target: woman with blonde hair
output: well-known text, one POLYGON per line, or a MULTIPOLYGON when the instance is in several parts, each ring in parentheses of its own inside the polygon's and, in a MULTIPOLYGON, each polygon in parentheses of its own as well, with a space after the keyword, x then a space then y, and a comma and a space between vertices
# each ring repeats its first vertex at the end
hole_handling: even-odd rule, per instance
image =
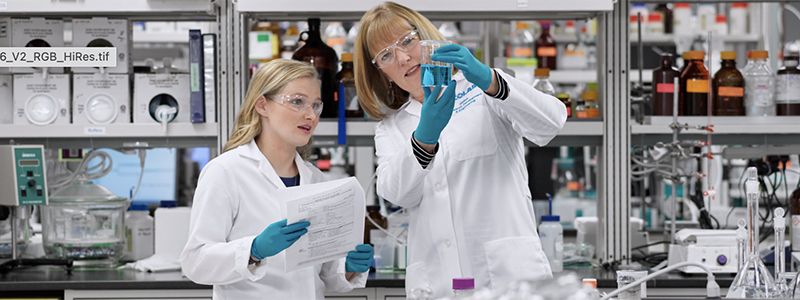
POLYGON ((373 255, 372 247, 367 244, 359 245, 344 258, 285 273, 283 251, 306 233, 309 222, 287 223, 286 219, 281 220, 280 203, 275 193, 280 189, 324 181, 323 174, 298 152, 310 150, 312 134, 318 123, 322 107, 317 71, 305 62, 277 59, 259 68, 250 83, 244 104, 237 117, 236 126, 222 154, 211 161, 204 168, 199 177, 191 214, 189 238, 180 257, 182 269, 187 277, 196 283, 213 285, 213 299, 324 299, 324 291, 347 292, 356 287, 364 287, 373 255))
POLYGON ((407 293, 416 288, 431 288, 434 298, 449 297, 453 278, 474 278, 475 288, 501 288, 511 281, 521 279, 539 279, 551 277, 551 270, 538 237, 525 164, 523 137, 543 147, 560 131, 566 119, 566 108, 561 102, 502 72, 483 65, 463 46, 453 44, 440 47, 430 59, 454 64, 457 70, 447 88, 422 88, 420 78, 420 40, 444 40, 442 36, 428 19, 413 10, 393 2, 384 2, 364 14, 355 44, 355 77, 361 106, 371 116, 383 120, 376 126, 377 191, 380 196, 410 210, 406 280, 407 293))

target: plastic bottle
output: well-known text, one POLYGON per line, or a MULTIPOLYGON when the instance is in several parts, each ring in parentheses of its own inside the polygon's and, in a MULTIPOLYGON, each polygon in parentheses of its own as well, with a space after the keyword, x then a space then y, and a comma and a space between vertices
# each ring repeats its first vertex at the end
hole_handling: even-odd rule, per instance
POLYGON ((345 118, 364 118, 364 113, 359 104, 358 97, 355 84, 353 62, 353 53, 342 53, 342 69, 336 76, 339 87, 335 93, 337 101, 344 101, 345 113, 345 118), (343 96, 338 94, 343 91, 343 96))
POLYGON ((551 22, 542 22, 541 25, 542 29, 542 33, 537 40, 536 45, 536 57, 538 61, 538 68, 547 68, 551 70, 556 70, 557 45, 555 40, 551 37, 550 32, 551 22))
POLYGON ((662 18, 661 18, 663 23, 664 33, 669 34, 673 32, 673 13, 666 3, 658 4, 654 11, 661 14, 662 18))
POLYGON ((589 118, 595 118, 599 117, 599 108, 597 103, 598 95, 598 91, 587 91, 582 94, 582 100, 584 100, 586 109, 586 116, 589 118))
MULTIPOLYGON (((629 18, 630 22, 629 23, 629 33, 631 37, 636 36, 637 36, 639 29, 638 15, 630 15, 629 18)), ((644 34, 646 31, 645 29, 647 25, 647 17, 643 15, 643 21, 642 19, 641 26, 644 34)))
POLYGON ((343 53, 346 43, 347 32, 345 30, 341 22, 330 22, 328 26, 326 27, 324 35, 325 37, 325 43, 330 47, 334 49, 339 56, 343 53))
POLYGON ((728 35, 728 31, 727 18, 725 15, 721 14, 717 14, 715 20, 714 26, 713 27, 713 31, 714 35, 728 35))
MULTIPOLYGON (((648 9, 646 8, 646 4, 642 3, 633 3, 629 12, 629 16, 637 16, 640 12, 643 22, 642 21, 643 26, 645 24, 644 20, 646 20, 649 13, 648 9)), ((633 22, 635 23, 635 19, 633 22)))
POLYGON ((692 14, 691 5, 688 3, 675 3, 673 11, 673 33, 678 36, 685 36, 693 34, 692 14))
POLYGON ((654 87, 653 100, 653 116, 671 116, 673 113, 674 85, 674 78, 680 77, 680 73, 673 65, 673 58, 671 54, 667 53, 661 56, 661 66, 653 71, 653 83, 654 87))
POLYGON ((454 299, 465 298, 471 296, 474 292, 474 278, 454 278, 452 281, 452 286, 454 299))
POLYGON ((571 20, 569 20, 565 22, 564 34, 567 35, 576 35, 577 33, 575 25, 575 21, 571 20))
POLYGON ((720 56, 722 61, 720 70, 713 76, 713 115, 718 116, 744 116, 744 79, 742 75, 736 68, 735 61, 737 53, 734 51, 722 51, 720 56))
POLYGON ((583 39, 579 38, 577 43, 570 43, 565 46, 564 51, 562 56, 560 56, 561 60, 559 64, 563 69, 573 69, 580 70, 587 69, 588 65, 587 52, 587 47, 585 44, 583 39))
POLYGON ((335 76, 338 70, 338 58, 335 50, 324 43, 321 38, 320 27, 320 19, 316 18, 312 18, 308 20, 309 31, 305 32, 305 44, 293 54, 292 59, 307 62, 316 68, 319 74, 321 83, 321 96, 323 103, 323 110, 321 114, 321 118, 338 118, 338 103, 334 98, 334 93, 338 86, 335 76))
POLYGON ((550 265, 552 273, 563 271, 563 228, 560 222, 559 216, 554 215, 541 216, 542 222, 539 226, 539 235, 543 249, 550 265))
POLYGON ((729 30, 731 35, 740 35, 749 33, 748 26, 748 8, 746 2, 736 2, 731 4, 731 7, 729 13, 729 30))
POLYGON ((516 22, 516 29, 513 33, 511 44, 511 53, 510 57, 515 58, 533 58, 533 50, 535 45, 535 41, 531 32, 528 28, 527 23, 523 22, 516 22))
POLYGON ((567 112, 567 117, 572 117, 571 108, 571 101, 568 94, 561 93, 556 95, 557 99, 558 99, 566 106, 567 112))
POLYGON ((658 12, 653 12, 648 15, 647 30, 647 34, 658 35, 662 35, 665 33, 664 26, 662 18, 662 14, 658 12))
POLYGON ((709 76, 708 72, 703 63, 705 51, 688 51, 687 57, 690 61, 682 74, 680 81, 679 112, 686 116, 696 116, 707 115, 709 85, 708 84, 709 76))
POLYGON ((598 289, 597 288, 597 279, 593 278, 585 278, 583 279, 582 280, 582 285, 589 289, 590 289, 590 291, 591 299, 595 300, 599 300, 600 298, 600 294, 598 289))
POLYGON ((249 34, 249 59, 255 61, 270 60, 279 56, 280 42, 280 34, 281 30, 279 25, 274 22, 258 22, 253 25, 249 34))
POLYGON ((535 78, 533 84, 532 84, 535 89, 540 91, 545 94, 550 95, 554 97, 556 96, 555 88, 549 80, 549 69, 545 68, 539 68, 534 71, 535 78))
POLYGON ((774 82, 774 76, 767 62, 768 52, 761 50, 748 51, 748 56, 752 64, 743 74, 745 81, 745 107, 747 116, 776 116, 776 111, 775 101, 773 97, 775 89, 774 82))
POLYGON ((699 28, 698 28, 701 33, 704 33, 708 31, 712 31, 716 18, 716 9, 714 3, 700 3, 698 7, 698 12, 697 12, 699 23, 699 28))
POLYGON ((798 69, 798 61, 800 58, 796 55, 786 55, 784 58, 784 66, 777 71, 775 83, 776 83, 776 97, 777 115, 800 115, 800 69, 798 69))
POLYGON ((125 216, 126 237, 127 239, 123 259, 133 261, 140 260, 154 255, 154 218, 149 215, 148 205, 141 203, 134 203, 130 205, 130 209, 125 216))

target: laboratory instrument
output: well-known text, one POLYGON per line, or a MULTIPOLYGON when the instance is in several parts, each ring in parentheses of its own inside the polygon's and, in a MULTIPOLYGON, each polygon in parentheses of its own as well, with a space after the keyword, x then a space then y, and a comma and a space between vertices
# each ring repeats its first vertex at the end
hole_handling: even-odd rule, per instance
POLYGON ((419 42, 421 51, 420 61, 421 67, 421 85, 425 87, 446 86, 450 83, 452 74, 452 63, 448 63, 432 60, 430 56, 434 55, 436 50, 443 46, 451 44, 451 41, 429 40, 424 40, 419 42))
MULTIPOLYGON (((678 244, 670 244, 668 260, 670 266, 683 262, 690 261, 703 265, 714 273, 726 273, 730 274, 738 272, 738 259, 736 237, 736 231, 732 230, 722 230, 688 229, 681 230, 676 233, 675 240, 678 244)), ((704 273, 705 270, 692 265, 689 265, 678 269, 685 273, 704 273)))
POLYGON ((785 228, 786 226, 784 214, 784 208, 779 207, 774 210, 774 215, 773 222, 775 242, 774 249, 775 278, 776 282, 776 296, 783 297, 788 297, 789 288, 784 278, 786 273, 785 266, 786 268, 785 257, 785 247, 784 243, 785 237, 785 228))

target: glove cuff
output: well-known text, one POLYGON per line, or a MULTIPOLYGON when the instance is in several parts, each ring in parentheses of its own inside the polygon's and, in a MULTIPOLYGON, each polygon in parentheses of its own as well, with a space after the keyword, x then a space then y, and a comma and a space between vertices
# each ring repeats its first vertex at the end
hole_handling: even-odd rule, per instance
POLYGON ((264 258, 264 256, 260 255, 258 252, 256 245, 256 241, 258 237, 256 237, 251 244, 251 249, 250 253, 251 255, 259 260, 265 259, 264 258))
POLYGON ((485 65, 482 67, 486 69, 487 75, 483 79, 481 83, 477 83, 479 88, 484 91, 488 89, 491 85, 493 77, 492 73, 492 69, 485 65))
POLYGON ((416 133, 419 131, 415 130, 413 134, 413 137, 418 141, 421 143, 433 145, 437 144, 439 136, 438 135, 434 137, 422 137, 418 134, 416 133))

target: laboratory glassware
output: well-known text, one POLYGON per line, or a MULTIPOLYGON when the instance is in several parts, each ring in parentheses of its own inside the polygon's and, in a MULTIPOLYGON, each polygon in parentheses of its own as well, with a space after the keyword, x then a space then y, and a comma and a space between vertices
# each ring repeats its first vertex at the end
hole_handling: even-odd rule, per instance
POLYGON ((653 85, 655 85, 654 89, 653 104, 653 115, 658 116, 672 116, 673 112, 674 77, 680 77, 681 73, 673 66, 673 58, 672 54, 666 53, 661 55, 661 66, 653 71, 653 85))
POLYGON ((718 116, 741 116, 745 115, 744 106, 744 79, 741 73, 737 70, 735 65, 736 51, 722 51, 721 54, 722 65, 721 69, 714 74, 713 81, 713 115, 718 116))
POLYGON ((544 68, 537 68, 534 72, 535 78, 533 84, 532 84, 535 89, 545 94, 550 95, 555 97, 556 95, 555 89, 553 85, 549 80, 550 69, 544 68))
POLYGON ((784 57, 784 66, 777 71, 776 80, 776 97, 777 115, 800 115, 800 69, 798 69, 798 65, 800 58, 796 55, 788 55, 784 57))
POLYGON ((703 60, 705 55, 705 51, 688 51, 687 57, 689 60, 688 65, 681 75, 680 86, 679 110, 682 108, 682 115, 689 116, 699 116, 707 114, 707 110, 709 86, 708 84, 709 76, 708 71, 703 64, 703 60))
POLYGON ((747 116, 775 116, 776 112, 775 101, 773 97, 775 90, 773 73, 767 62, 769 52, 761 50, 748 51, 748 65, 752 65, 742 72, 745 79, 745 107, 747 116))
POLYGON ((308 21, 308 31, 300 33, 300 41, 305 43, 302 47, 297 50, 291 58, 295 60, 308 62, 317 70, 321 84, 321 96, 323 103, 323 110, 320 116, 322 118, 334 118, 338 117, 338 103, 334 97, 334 93, 338 86, 335 76, 338 70, 338 58, 335 50, 322 41, 320 29, 320 18, 310 18, 308 21))
POLYGON ((443 62, 435 61, 431 59, 437 49, 451 43, 450 41, 432 40, 424 40, 419 42, 421 51, 420 61, 421 67, 421 85, 424 87, 447 86, 451 81, 452 69, 452 64, 443 62))

